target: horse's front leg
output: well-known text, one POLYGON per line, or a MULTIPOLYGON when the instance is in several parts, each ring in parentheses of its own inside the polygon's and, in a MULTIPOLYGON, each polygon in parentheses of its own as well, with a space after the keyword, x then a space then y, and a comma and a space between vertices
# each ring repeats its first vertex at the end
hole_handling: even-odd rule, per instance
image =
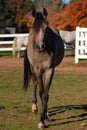
POLYGON ((33 99, 32 100, 33 104, 32 107, 32 111, 33 113, 37 113, 38 112, 37 101, 37 82, 35 77, 33 77, 34 90, 33 99))
POLYGON ((38 125, 39 128, 45 128, 45 124, 44 121, 47 120, 48 120, 48 113, 47 115, 48 111, 47 108, 47 104, 49 97, 49 95, 48 94, 51 83, 54 71, 54 69, 52 68, 48 70, 45 72, 44 86, 44 89, 42 95, 42 111, 40 119, 40 123, 38 125))

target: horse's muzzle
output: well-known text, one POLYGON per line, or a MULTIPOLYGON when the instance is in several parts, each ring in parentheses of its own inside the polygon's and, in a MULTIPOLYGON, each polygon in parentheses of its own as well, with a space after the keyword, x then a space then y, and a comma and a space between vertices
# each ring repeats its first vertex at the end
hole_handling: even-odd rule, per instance
POLYGON ((44 45, 46 44, 43 44, 40 46, 36 44, 35 44, 34 48, 35 46, 35 50, 36 48, 39 52, 44 51, 45 51, 46 46, 44 45))

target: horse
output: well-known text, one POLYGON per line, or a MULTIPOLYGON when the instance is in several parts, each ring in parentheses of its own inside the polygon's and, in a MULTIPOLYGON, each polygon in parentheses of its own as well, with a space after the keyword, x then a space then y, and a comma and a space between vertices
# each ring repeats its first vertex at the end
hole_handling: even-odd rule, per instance
POLYGON ((76 31, 75 30, 71 31, 59 30, 59 33, 61 37, 66 43, 70 43, 74 41, 75 41, 76 33, 76 31))
POLYGON ((49 91, 52 81, 54 73, 55 67, 60 64, 63 59, 64 55, 64 46, 62 38, 60 36, 57 31, 50 27, 47 18, 48 12, 46 8, 43 8, 42 11, 36 11, 36 9, 33 10, 32 13, 34 20, 31 31, 30 30, 29 36, 28 43, 26 51, 24 58, 24 80, 23 89, 26 91, 29 85, 31 77, 34 85, 34 91, 33 98, 32 102, 33 102, 32 108, 32 112, 36 113, 38 111, 37 102, 37 87, 39 87, 39 95, 41 99, 42 103, 42 108, 41 112, 40 121, 38 125, 38 128, 44 128, 46 127, 45 120, 48 120, 49 122, 48 113, 48 108, 47 106, 49 98, 49 91))
POLYGON ((28 36, 23 36, 21 37, 15 37, 13 41, 13 56, 15 59, 16 55, 18 59, 20 56, 20 51, 22 46, 28 47, 27 46, 28 40, 28 36))

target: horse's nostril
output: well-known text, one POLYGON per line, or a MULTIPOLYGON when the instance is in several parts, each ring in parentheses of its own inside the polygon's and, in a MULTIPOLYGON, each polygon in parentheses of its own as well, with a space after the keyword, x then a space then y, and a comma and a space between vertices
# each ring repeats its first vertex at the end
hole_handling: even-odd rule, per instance
POLYGON ((45 49, 45 45, 43 44, 40 46, 36 44, 35 43, 34 48, 35 48, 39 51, 44 51, 45 49))
POLYGON ((43 44, 42 47, 43 50, 45 48, 45 44, 43 44))
POLYGON ((40 47, 36 44, 34 47, 38 49, 40 49, 40 47))

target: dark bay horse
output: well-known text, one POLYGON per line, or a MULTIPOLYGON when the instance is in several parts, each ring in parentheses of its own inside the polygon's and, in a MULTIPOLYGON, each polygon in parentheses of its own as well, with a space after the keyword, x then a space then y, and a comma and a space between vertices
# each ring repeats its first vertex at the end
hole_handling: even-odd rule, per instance
POLYGON ((48 120, 47 108, 47 104, 49 97, 48 93, 49 91, 53 76, 54 72, 54 68, 61 63, 62 60, 64 56, 64 47, 63 42, 61 38, 57 32, 49 26, 47 19, 48 12, 47 11, 44 7, 42 12, 36 12, 36 10, 34 10, 33 9, 32 14, 34 18, 34 22, 32 28, 32 29, 30 32, 28 42, 26 54, 24 60, 24 89, 26 90, 28 87, 29 82, 31 77, 32 77, 33 82, 34 86, 34 90, 33 103, 32 110, 34 113, 37 112, 38 109, 36 103, 37 105, 37 84, 39 87, 39 93, 42 103, 42 110, 40 119, 40 123, 38 125, 39 128, 45 128, 45 120, 48 120))

